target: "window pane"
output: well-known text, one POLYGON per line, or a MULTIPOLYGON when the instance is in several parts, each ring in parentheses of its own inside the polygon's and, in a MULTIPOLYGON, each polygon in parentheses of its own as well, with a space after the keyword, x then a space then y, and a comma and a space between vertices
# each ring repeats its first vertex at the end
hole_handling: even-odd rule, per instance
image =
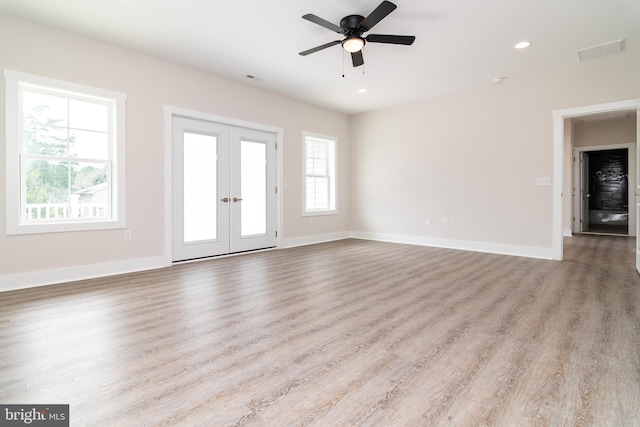
POLYGON ((107 163, 71 163, 72 181, 70 200, 71 218, 103 218, 109 215, 110 195, 110 190, 108 182, 107 167, 107 163))
POLYGON ((67 205, 69 201, 71 174, 70 163, 47 160, 26 160, 26 199, 27 205, 32 204, 46 205, 47 204, 55 205, 60 204, 67 205))
POLYGON ((108 105, 69 99, 69 127, 84 130, 90 130, 102 132, 107 132, 108 128, 108 105))
POLYGON ((70 156, 88 159, 107 159, 108 153, 108 134, 100 132, 88 131, 72 130, 70 138, 69 151, 70 156))
POLYGON ((307 175, 327 175, 327 163, 325 159, 311 158, 307 158, 307 166, 306 164, 307 175))
POLYGON ((266 166, 266 145, 263 143, 258 143, 247 141, 241 141, 241 236, 264 234, 267 232, 266 226, 267 222, 266 177, 267 170, 266 166))
POLYGON ((22 153, 62 156, 68 155, 68 135, 66 113, 67 99, 35 93, 25 91, 23 98, 22 123, 22 153))
POLYGON ((26 196, 25 217, 26 221, 46 221, 59 219, 96 218, 105 218, 109 213, 109 189, 107 183, 107 163, 79 163, 29 159, 25 161, 26 171, 26 196))
POLYGON ((306 164, 305 166, 307 175, 327 175, 327 149, 326 144, 315 142, 307 142, 306 147, 306 164))
POLYGON ((184 133, 184 140, 184 241, 189 242, 216 239, 217 233, 217 137, 190 133, 184 133))
POLYGON ((327 177, 307 177, 305 185, 306 201, 306 210, 312 210, 329 209, 329 182, 327 177))
POLYGON ((33 114, 48 122, 52 125, 64 127, 68 127, 68 101, 66 97, 57 96, 24 90, 22 98, 22 108, 25 114, 33 114))

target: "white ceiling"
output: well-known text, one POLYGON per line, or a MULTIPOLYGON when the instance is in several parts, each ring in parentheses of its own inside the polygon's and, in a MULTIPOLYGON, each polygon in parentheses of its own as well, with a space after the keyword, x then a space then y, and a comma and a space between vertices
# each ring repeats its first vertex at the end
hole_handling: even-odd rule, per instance
POLYGON ((302 18, 302 14, 313 13, 337 25, 345 15, 358 14, 367 16, 382 0, 179 0, 0 0, 0 12, 120 46, 338 111, 351 114, 485 85, 493 85, 493 77, 508 76, 502 85, 530 73, 578 62, 577 50, 624 38, 626 51, 640 50, 640 0, 392 0, 399 7, 366 34, 416 35, 416 41, 411 47, 369 43, 364 49, 365 67, 353 68, 349 56, 337 45, 305 57, 297 53, 342 37, 302 18), (534 46, 522 51, 514 50, 513 45, 520 40, 531 40, 534 46), (365 95, 357 92, 361 87, 369 90, 365 95))

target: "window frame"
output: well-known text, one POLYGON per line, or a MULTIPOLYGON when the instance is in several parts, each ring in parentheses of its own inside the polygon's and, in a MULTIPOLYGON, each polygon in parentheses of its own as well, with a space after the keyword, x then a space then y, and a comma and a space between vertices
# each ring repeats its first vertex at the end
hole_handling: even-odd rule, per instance
POLYGON ((309 132, 304 131, 302 134, 302 187, 302 216, 312 216, 331 215, 338 214, 337 156, 338 144, 338 138, 336 137, 309 132), (323 142, 328 145, 327 172, 327 176, 329 180, 329 209, 321 209, 307 210, 307 203, 306 181, 308 176, 306 172, 306 165, 307 157, 306 153, 307 143, 310 139, 316 142, 323 142))
MULTIPOLYGON (((4 69, 5 87, 5 132, 6 226, 6 235, 14 235, 126 228, 125 211, 125 108, 126 94, 6 69, 4 69), (111 105, 112 120, 108 134, 112 137, 108 144, 109 155, 106 164, 110 179, 110 210, 106 218, 74 219, 37 223, 22 221, 24 178, 24 163, 29 156, 22 153, 23 146, 21 125, 22 105, 22 86, 62 93, 69 98, 92 99, 111 105)), ((68 157, 60 157, 60 161, 67 161, 68 157)))

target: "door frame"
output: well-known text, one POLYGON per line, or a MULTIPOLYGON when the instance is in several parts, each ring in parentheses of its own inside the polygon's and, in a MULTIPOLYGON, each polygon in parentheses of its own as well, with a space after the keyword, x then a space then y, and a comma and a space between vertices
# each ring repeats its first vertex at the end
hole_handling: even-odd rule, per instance
POLYGON ((627 149, 628 157, 627 161, 628 181, 628 236, 636 236, 636 216, 635 189, 634 180, 636 176, 636 148, 635 143, 623 143, 619 144, 579 147, 573 147, 572 178, 573 180, 572 190, 572 215, 574 219, 572 222, 572 233, 580 233, 578 218, 576 214, 580 214, 580 194, 582 183, 579 178, 580 172, 579 155, 584 152, 603 151, 621 149, 627 149))
MULTIPOLYGON (((640 108, 640 99, 632 99, 623 101, 606 103, 573 108, 552 111, 553 121, 553 199, 552 203, 553 209, 552 234, 552 258, 555 260, 563 260, 563 240, 564 236, 563 229, 563 198, 565 163, 565 156, 564 152, 566 147, 570 147, 570 141, 565 141, 565 119, 573 118, 601 113, 628 111, 635 111, 637 115, 640 108)), ((640 138, 640 129, 636 129, 637 134, 636 138, 640 138)), ((629 218, 629 221, 634 220, 638 221, 638 218, 629 218)))
MULTIPOLYGON (((211 114, 167 105, 163 105, 164 115, 164 195, 165 199, 164 210, 164 252, 163 257, 165 266, 173 266, 172 253, 173 220, 172 213, 172 184, 173 180, 172 165, 172 143, 173 117, 177 116, 197 120, 208 121, 231 126, 247 128, 276 134, 276 163, 275 167, 277 192, 276 197, 276 222, 277 226, 276 249, 282 248, 283 224, 283 203, 282 190, 283 176, 281 168, 283 164, 284 130, 280 128, 211 114)), ((233 256, 237 254, 229 254, 233 256)))

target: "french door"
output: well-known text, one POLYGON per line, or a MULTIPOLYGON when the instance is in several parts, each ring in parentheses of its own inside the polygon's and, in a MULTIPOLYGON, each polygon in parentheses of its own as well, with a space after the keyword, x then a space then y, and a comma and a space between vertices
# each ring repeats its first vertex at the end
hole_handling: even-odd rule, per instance
POLYGON ((276 247, 276 198, 275 147, 276 135, 272 133, 182 117, 173 117, 172 122, 172 261, 180 261, 272 247, 276 247))

